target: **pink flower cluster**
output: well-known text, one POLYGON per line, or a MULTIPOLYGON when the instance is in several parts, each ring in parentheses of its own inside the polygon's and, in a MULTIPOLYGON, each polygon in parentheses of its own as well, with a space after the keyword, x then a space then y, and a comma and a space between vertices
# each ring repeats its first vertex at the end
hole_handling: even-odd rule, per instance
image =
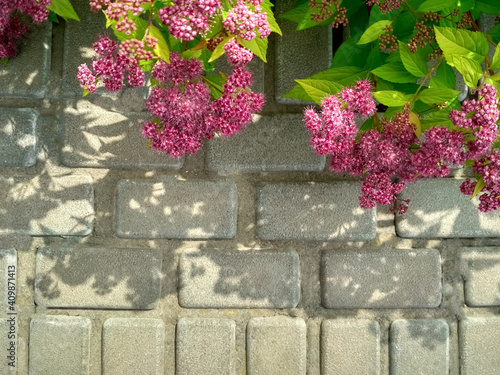
MULTIPOLYGON (((450 167, 464 164, 466 160, 484 156, 474 163, 475 172, 481 175, 487 184, 485 192, 481 196, 480 210, 485 211, 500 208, 500 158, 497 151, 485 156, 490 150, 498 132, 497 122, 499 114, 495 88, 486 84, 479 92, 479 99, 464 103, 460 111, 451 111, 450 118, 459 129, 449 129, 445 127, 433 127, 422 134, 419 140, 415 134, 415 126, 410 122, 408 106, 402 113, 395 114, 391 122, 383 118, 379 129, 372 129, 359 134, 354 119, 356 113, 366 117, 374 114, 375 107, 370 91, 370 84, 366 81, 359 81, 354 88, 345 88, 337 95, 327 97, 322 102, 322 110, 320 115, 312 108, 305 109, 304 122, 311 135, 311 144, 319 155, 331 154, 331 170, 335 172, 347 172, 353 175, 368 175, 362 186, 361 207, 370 208, 377 204, 392 204, 392 210, 396 210, 397 195, 407 182, 420 177, 444 177, 450 174, 450 167), (391 183, 394 180, 400 180, 398 184, 391 183)), ((461 189, 464 194, 472 194, 474 187, 468 180, 461 189)), ((398 213, 406 212, 408 202, 399 202, 398 213)))
POLYGON ((172 36, 182 41, 188 41, 192 40, 198 35, 204 35, 210 29, 209 20, 221 6, 220 0, 173 0, 173 5, 167 6, 159 10, 159 17, 162 23, 168 26, 169 32, 172 36))
POLYGON ((244 47, 240 46, 235 39, 231 39, 229 42, 224 45, 224 49, 229 63, 234 66, 246 65, 248 63, 252 60, 254 56, 252 52, 244 47))
POLYGON ((127 34, 131 34, 131 32, 137 30, 134 22, 129 15, 136 16, 143 12, 142 4, 148 3, 152 0, 118 0, 114 1, 106 0, 89 0, 92 11, 96 12, 100 10, 104 7, 108 7, 104 11, 108 19, 117 22, 116 27, 117 31, 126 33, 127 34))
POLYGON ((270 35, 271 31, 269 25, 266 12, 262 12, 261 4, 263 0, 238 0, 237 5, 228 11, 228 14, 223 23, 224 26, 231 34, 236 35, 246 40, 254 40, 259 32, 260 38, 263 39, 270 35), (251 9, 250 4, 253 5, 254 10, 251 9))
POLYGON ((31 17, 35 23, 41 23, 47 19, 49 12, 46 6, 51 4, 51 0, 0 0, 0 58, 9 58, 14 57, 17 53, 17 47, 16 45, 19 39, 28 32, 27 26, 23 25, 18 18, 13 17, 14 12, 18 12, 23 13, 31 17))
MULTIPOLYGON (((478 209, 483 212, 488 212, 493 210, 500 209, 500 152, 494 149, 491 153, 475 161, 473 165, 473 169, 475 173, 481 176, 485 185, 479 196, 480 203, 478 209)), ((475 189, 477 182, 472 182, 467 178, 460 188, 462 193, 466 195, 472 195, 475 189)))
POLYGON ((82 85, 90 92, 95 92, 98 79, 101 78, 105 86, 108 90, 113 92, 121 89, 123 84, 123 79, 128 71, 127 80, 132 87, 138 87, 144 85, 144 74, 138 64, 138 60, 134 57, 130 57, 126 54, 118 52, 118 44, 107 37, 100 37, 98 41, 94 43, 93 47, 95 52, 102 56, 92 62, 92 72, 85 63, 79 66, 77 77, 82 85))
POLYGON ((203 138, 210 139, 217 133, 227 137, 241 130, 245 125, 251 121, 251 114, 260 111, 264 103, 263 95, 251 92, 249 87, 253 73, 244 70, 243 66, 236 67, 223 86, 222 96, 210 103, 210 91, 202 77, 202 66, 200 61, 195 59, 188 60, 181 58, 177 52, 171 52, 170 57, 170 64, 160 61, 153 70, 153 77, 161 83, 154 88, 146 106, 153 114, 154 120, 143 124, 143 136, 150 140, 152 148, 175 157, 179 157, 186 153, 195 153, 201 146, 203 138))

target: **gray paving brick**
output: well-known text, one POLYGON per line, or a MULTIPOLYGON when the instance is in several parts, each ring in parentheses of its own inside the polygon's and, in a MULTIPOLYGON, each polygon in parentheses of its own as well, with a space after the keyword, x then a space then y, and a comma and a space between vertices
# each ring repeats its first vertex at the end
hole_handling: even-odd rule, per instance
POLYGON ((390 333, 390 371, 391 375, 403 375, 414 374, 417 368, 419 374, 432 375, 449 375, 449 328, 447 323, 443 320, 396 320, 391 324, 390 333))
POLYGON ((36 141, 35 132, 38 115, 38 111, 31 109, 22 109, 0 108, 0 166, 26 167, 33 166, 36 162, 36 141))
POLYGON ((164 374, 165 349, 164 345, 165 339, 165 326, 162 320, 158 319, 130 318, 112 318, 105 321, 103 325, 103 342, 102 350, 103 356, 102 365, 103 375, 135 375, 139 374, 162 375, 164 374))
POLYGON ((496 316, 494 317, 484 317, 470 318, 460 321, 459 328, 459 337, 461 365, 461 375, 497 375, 500 368, 500 317, 496 316))
POLYGON ((438 307, 441 302, 441 272, 440 255, 438 251, 430 249, 398 250, 379 252, 345 253, 327 252, 323 253, 321 269, 322 299, 324 306, 328 308, 428 308, 438 307))
POLYGON ((92 180, 90 176, 80 175, 72 175, 52 176, 45 174, 34 176, 0 177, 0 200, 3 204, 0 208, 0 234, 24 234, 38 236, 51 236, 64 235, 84 236, 89 234, 93 231, 94 209, 92 180))
POLYGON ((300 264, 298 255, 294 250, 281 251, 257 250, 253 251, 208 250, 183 252, 180 261, 179 304, 184 307, 215 308, 291 308, 296 307, 300 299, 300 264))
POLYGON ((465 281, 465 297, 466 303, 470 306, 491 306, 500 305, 500 247, 493 248, 463 248, 461 253, 462 257, 462 275, 465 281))
POLYGON ((323 320, 321 331, 321 373, 324 375, 346 375, 355 374, 376 375, 380 375, 380 329, 379 324, 375 321, 360 319, 358 320, 348 319, 323 320))
POLYGON ((198 239, 216 238, 221 239, 234 237, 236 231, 237 209, 237 198, 236 185, 231 180, 209 181, 182 181, 170 178, 162 182, 123 180, 117 184, 116 230, 118 236, 128 238, 175 238, 198 239))
POLYGON ((67 108, 61 120, 64 127, 64 143, 61 156, 63 164, 73 167, 137 168, 148 169, 179 169, 182 165, 185 158, 174 158, 147 148, 147 140, 142 137, 142 123, 150 119, 144 114, 124 114, 103 110, 97 106, 88 103, 86 110, 67 108))
POLYGON ((249 322, 247 328, 247 369, 249 375, 306 375, 306 334, 307 330, 304 320, 299 318, 279 317, 270 317, 268 318, 252 318, 249 322))
POLYGON ((295 99, 283 98, 279 97, 291 90, 296 83, 294 80, 306 78, 321 71, 328 69, 331 63, 332 57, 332 34, 330 26, 316 27, 307 30, 295 31, 297 24, 288 20, 280 18, 279 15, 282 14, 296 6, 296 0, 281 0, 277 2, 275 10, 276 17, 283 33, 283 37, 278 37, 276 41, 275 48, 276 57, 275 68, 276 75, 275 82, 275 88, 278 102, 284 104, 302 104, 305 102, 295 99))
POLYGON ((18 97, 43 98, 47 90, 47 83, 50 70, 51 58, 52 22, 46 22, 40 26, 30 25, 30 31, 19 47, 19 53, 16 57, 9 59, 7 65, 0 68, 0 96, 18 97))
POLYGON ((31 320, 30 328, 29 375, 89 375, 90 334, 91 323, 88 318, 81 317, 56 316, 45 316, 41 318, 35 318, 31 320))
POLYGON ((37 305, 49 307, 79 308, 136 309, 151 309, 155 307, 160 296, 161 280, 161 268, 162 258, 156 250, 148 249, 81 248, 47 248, 40 248, 37 253, 35 287, 35 298, 37 305))
POLYGON ((424 179, 407 185, 399 198, 411 200, 407 214, 396 216, 396 227, 398 235, 404 237, 444 238, 495 237, 500 237, 500 218, 497 212, 482 213, 477 210, 479 202, 477 197, 472 200, 460 192, 459 187, 463 180, 455 179, 424 179))
POLYGON ((242 132, 233 137, 227 138, 214 138, 209 143, 207 158, 208 169, 224 174, 241 171, 246 172, 289 171, 318 171, 323 170, 325 163, 325 157, 316 155, 311 146, 309 137, 302 121, 302 115, 278 115, 274 116, 253 116, 253 123, 249 124, 242 132))
POLYGON ((17 269, 17 253, 15 249, 0 249, 0 307, 1 307, 8 311, 12 311, 15 307, 8 302, 15 302, 16 290, 16 282, 18 270, 17 269))
POLYGON ((365 210, 359 206, 360 184, 356 182, 335 182, 333 183, 268 183, 260 185, 257 192, 257 217, 258 221, 257 234, 260 239, 269 240, 342 240, 358 241, 374 239, 376 232, 375 209, 365 210))
POLYGON ((235 375, 235 370, 234 356, 235 348, 235 333, 236 325, 233 320, 225 319, 195 318, 181 318, 177 324, 176 339, 176 370, 177 375, 189 375, 193 374, 214 375, 235 375))
POLYGON ((6 375, 17 375, 17 369, 19 366, 19 350, 18 333, 19 331, 17 317, 14 315, 8 315, 7 318, 0 318, 0 344, 5 350, 5 356, 0 363, 0 373, 6 375))

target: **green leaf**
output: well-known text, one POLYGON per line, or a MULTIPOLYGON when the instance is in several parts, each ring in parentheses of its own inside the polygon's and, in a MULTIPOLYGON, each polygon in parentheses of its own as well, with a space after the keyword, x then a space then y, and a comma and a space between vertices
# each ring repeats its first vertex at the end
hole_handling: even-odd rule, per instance
POLYGON ((182 52, 181 56, 185 59, 195 58, 199 58, 201 56, 202 52, 201 48, 200 50, 187 50, 183 52, 182 52))
POLYGON ((232 36, 228 36, 219 43, 214 50, 209 60, 208 61, 209 63, 214 61, 221 57, 224 53, 225 52, 224 47, 233 37, 232 36))
POLYGON ((398 36, 398 39, 401 40, 412 35, 416 22, 415 17, 410 11, 404 10, 394 19, 393 24, 393 30, 394 28, 393 34, 398 36))
POLYGON ((445 88, 456 89, 456 75, 454 70, 446 62, 442 61, 438 67, 436 71, 436 77, 432 77, 430 81, 429 88, 445 88))
POLYGON ((268 43, 268 38, 262 39, 261 40, 259 35, 254 39, 249 41, 247 40, 243 40, 243 46, 248 49, 255 55, 265 62, 267 62, 266 58, 268 43))
POLYGON ((362 35, 359 41, 358 40, 358 44, 366 44, 371 42, 377 39, 379 35, 383 33, 386 26, 391 24, 391 21, 387 20, 382 20, 375 23, 368 28, 362 35))
POLYGON ((153 25, 151 25, 149 29, 149 35, 153 37, 158 39, 156 46, 153 50, 156 55, 161 59, 167 63, 170 63, 169 54, 170 56, 170 51, 167 43, 163 35, 160 30, 153 25))
POLYGON ((309 102, 310 102, 314 101, 312 99, 306 92, 302 87, 301 85, 297 84, 290 91, 282 95, 280 97, 297 99, 309 102))
POLYGON ((500 41, 500 23, 498 23, 498 24, 488 31, 487 35, 491 38, 494 43, 499 43, 500 41))
POLYGON ((64 18, 65 20, 72 19, 79 21, 81 20, 79 18, 72 6, 69 0, 52 0, 50 5, 47 5, 46 8, 60 16, 64 18))
POLYGON ((321 101, 327 96, 335 94, 341 90, 342 90, 342 86, 340 84, 327 80, 299 79, 301 80, 294 80, 302 87, 312 100, 318 104, 321 104, 321 101))
POLYGON ((491 69, 495 70, 500 69, 500 48, 497 46, 495 50, 494 56, 493 56, 490 68, 491 69))
POLYGON ((334 67, 322 72, 320 72, 310 77, 310 79, 323 80, 328 80, 339 84, 343 86, 348 86, 353 84, 358 80, 366 78, 367 71, 361 68, 353 66, 345 66, 343 67, 334 67))
POLYGON ((485 188, 486 184, 484 181, 482 175, 478 180, 477 182, 471 198, 471 199, 475 197, 477 195, 485 188))
POLYGON ((1 58, 1 61, 4 66, 6 66, 8 62, 8 58, 1 58))
POLYGON ((401 92, 397 91, 378 91, 373 93, 373 95, 380 103, 389 107, 402 106, 407 105, 409 101, 413 95, 407 95, 401 92))
POLYGON ((485 55, 487 55, 489 49, 487 40, 483 33, 470 31, 462 29, 448 28, 434 26, 437 41, 447 61, 450 65, 454 66, 452 55, 459 55, 480 63, 484 61, 485 55))
POLYGON ((379 46, 374 46, 371 50, 366 60, 366 68, 371 70, 381 66, 384 64, 384 59, 385 53, 384 56, 378 47, 379 46))
POLYGON ((370 50, 370 45, 365 45, 357 46, 357 40, 359 39, 359 35, 350 38, 341 44, 335 53, 334 57, 332 61, 331 67, 354 66, 361 68, 364 67, 370 50))
POLYGON ((381 66, 371 71, 372 73, 381 78, 388 81, 398 83, 408 83, 413 82, 418 79, 418 78, 407 71, 402 64, 390 63, 381 66))
POLYGON ((269 24, 269 29, 270 27, 271 31, 275 32, 280 35, 282 35, 282 32, 278 24, 272 11, 273 4, 268 0, 264 0, 261 4, 261 9, 262 7, 263 12, 266 12, 266 17, 269 24))
POLYGON ((480 12, 488 14, 496 15, 500 15, 500 3, 496 0, 476 0, 476 7, 480 12))
MULTIPOLYGON (((113 27, 113 31, 118 40, 122 42, 126 40, 135 39, 142 40, 145 34, 149 22, 138 17, 131 17, 136 25, 136 30, 131 32, 129 35, 124 32, 119 32, 113 27)), ((111 21, 111 26, 113 26, 116 24, 116 21, 111 21)), ((152 35, 155 37, 157 35, 152 35)), ((151 31, 150 34, 151 36, 151 31)))
POLYGON ((430 11, 437 12, 449 7, 455 7, 457 4, 457 0, 425 0, 417 9, 417 11, 424 12, 428 12, 430 11))
POLYGON ((84 88, 83 90, 82 97, 82 98, 87 96, 90 92, 90 91, 84 88))
POLYGON ((462 56, 456 55, 452 56, 454 64, 457 70, 463 75, 465 83, 472 88, 476 88, 479 80, 483 76, 483 72, 480 64, 474 60, 462 56))
POLYGON ((332 5, 329 9, 333 11, 333 15, 323 21, 319 23, 312 21, 311 17, 312 9, 307 2, 303 2, 303 3, 285 13, 281 14, 279 17, 295 22, 297 25, 296 31, 304 30, 312 27, 319 26, 323 26, 331 24, 335 16, 336 16, 335 7, 332 5))
POLYGON ((58 17, 56 13, 52 11, 50 11, 48 16, 48 20, 52 22, 59 23, 59 21, 58 17))
POLYGON ((369 118, 362 124, 362 125, 359 130, 362 131, 367 131, 373 129, 374 125, 374 121, 373 116, 369 118))
POLYGON ((435 104, 440 103, 447 102, 457 97, 460 92, 452 89, 444 88, 429 88, 421 91, 418 96, 418 99, 427 104, 435 104))
POLYGON ((216 99, 222 96, 223 87, 222 89, 223 81, 223 77, 220 75, 207 75, 203 78, 210 82, 210 84, 208 84, 209 89, 213 98, 216 99))
POLYGON ((425 131, 433 127, 440 126, 444 126, 450 129, 454 126, 452 122, 449 118, 449 111, 442 110, 431 114, 422 118, 421 123, 422 131, 425 131))
POLYGON ((147 72, 151 71, 156 62, 155 60, 141 60, 139 63, 139 65, 141 69, 143 72, 147 72))
POLYGON ((403 106, 398 106, 396 107, 390 107, 385 111, 384 116, 386 119, 391 120, 394 115, 403 111, 403 106))
POLYGON ((421 53, 417 53, 422 50, 421 49, 416 53, 412 53, 404 42, 398 41, 399 47, 399 51, 402 62, 407 71, 417 77, 424 76, 428 73, 428 69, 425 57, 421 53))

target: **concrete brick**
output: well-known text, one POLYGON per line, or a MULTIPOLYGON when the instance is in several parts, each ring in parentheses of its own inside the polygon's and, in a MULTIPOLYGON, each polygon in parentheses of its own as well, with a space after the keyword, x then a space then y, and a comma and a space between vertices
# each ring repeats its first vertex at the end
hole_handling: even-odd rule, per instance
POLYGON ((494 317, 484 317, 470 318, 460 321, 459 326, 459 337, 461 365, 460 375, 498 375, 500 367, 500 317, 496 316, 494 317))
POLYGON ((325 157, 316 155, 311 146, 308 134, 302 122, 302 115, 291 115, 259 116, 255 115, 252 122, 241 132, 230 139, 221 137, 213 139, 208 143, 207 165, 209 169, 224 174, 239 172, 296 171, 321 171, 325 165, 325 157))
POLYGON ((5 318, 0 318, 0 344, 5 350, 5 356, 0 363, 0 373, 4 375, 17 375, 17 369, 19 366, 19 347, 18 334, 19 330, 18 325, 18 317, 12 313, 5 318))
POLYGON ((360 241, 373 239, 376 234, 376 226, 375 211, 362 209, 359 205, 360 186, 359 182, 336 182, 334 183, 268 183, 260 185, 257 192, 257 217, 258 221, 257 234, 260 239, 269 240, 341 240, 360 241))
POLYGON ((37 251, 35 289, 35 299, 37 304, 48 307, 79 308, 136 309, 151 309, 155 307, 160 296, 161 280, 161 268, 162 258, 156 250, 144 249, 81 248, 42 248, 37 251))
POLYGON ((237 208, 237 198, 236 185, 231 180, 209 181, 182 181, 170 178, 162 182, 123 180, 117 184, 116 230, 118 236, 128 238, 159 238, 213 239, 233 238, 236 232, 237 208))
POLYGON ((189 375, 193 374, 214 375, 235 375, 235 370, 234 356, 235 348, 235 333, 236 325, 233 320, 225 319, 193 318, 181 318, 177 324, 176 339, 176 370, 177 375, 189 375))
POLYGON ((82 236, 89 235, 93 231, 94 209, 94 197, 91 177, 83 175, 72 175, 52 176, 44 174, 35 176, 0 177, 0 200, 3 204, 0 208, 0 234, 24 234, 38 236, 63 236, 67 235, 82 236))
POLYGON ((35 131, 39 112, 31 109, 22 109, 0 108, 0 166, 26 167, 33 166, 36 162, 36 142, 35 131))
POLYGON ((438 251, 430 249, 402 250, 397 249, 380 252, 344 253, 325 252, 322 257, 321 272, 322 296, 323 305, 328 308, 431 308, 438 307, 441 302, 441 272, 440 255, 438 251))
POLYGON ((27 38, 22 38, 19 48, 19 54, 15 57, 9 59, 7 65, 0 68, 0 96, 35 98, 43 98, 47 90, 48 77, 50 72, 51 58, 52 22, 46 22, 40 26, 32 25, 27 38))
POLYGON ((45 316, 41 318, 35 318, 31 320, 30 330, 29 375, 89 375, 90 333, 91 323, 89 318, 68 316, 45 316))
POLYGON ((461 254, 462 257, 461 268, 462 275, 465 281, 465 299, 468 306, 493 306, 500 305, 500 295, 499 291, 500 285, 500 247, 494 248, 463 248, 461 254))
POLYGON ((139 374, 164 375, 165 348, 164 346, 165 338, 165 326, 162 320, 158 319, 118 318, 112 318, 106 320, 103 326, 103 342, 102 351, 103 355, 102 366, 103 375, 135 375, 139 374))
POLYGON ((179 304, 184 307, 215 308, 291 308, 296 307, 300 299, 300 264, 298 255, 294 250, 281 251, 257 250, 253 251, 208 250, 183 252, 180 261, 179 304))
POLYGON ((432 375, 449 375, 449 328, 447 323, 443 320, 396 320, 391 324, 390 333, 390 371, 391 375, 403 375, 414 374, 417 368, 419 374, 432 375))
POLYGON ((380 375, 380 328, 378 322, 367 320, 336 319, 323 321, 321 328, 321 373, 324 375, 346 375, 355 374, 376 375, 380 375))
POLYGON ((291 90, 296 83, 294 80, 306 78, 321 71, 328 69, 331 63, 332 57, 332 34, 330 26, 316 27, 307 30, 295 31, 297 24, 288 20, 279 17, 279 15, 284 13, 296 6, 296 0, 281 0, 277 2, 275 10, 276 18, 284 35, 277 38, 275 46, 276 59, 275 66, 275 89, 278 102, 284 104, 303 104, 304 102, 296 99, 284 98, 279 97, 291 90))
POLYGON ((247 328, 247 369, 249 375, 306 375, 306 334, 307 330, 304 320, 299 318, 279 317, 270 317, 268 318, 252 318, 249 322, 247 328))
POLYGON ((424 179, 407 185, 400 196, 401 199, 411 199, 407 213, 396 217, 396 229, 399 236, 414 238, 445 238, 500 237, 500 218, 496 212, 482 213, 477 210, 479 202, 478 198, 471 199, 460 192, 459 187, 463 181, 458 179, 424 179))
POLYGON ((61 120, 64 127, 63 137, 64 141, 61 157, 64 164, 71 167, 135 168, 150 169, 180 169, 185 158, 174 158, 147 148, 147 142, 142 135, 142 123, 150 119, 144 114, 123 114, 103 110, 99 107, 89 103, 85 110, 67 108, 61 120))
POLYGON ((9 305, 9 301, 11 302, 15 302, 16 289, 17 283, 16 283, 18 271, 17 266, 17 253, 15 249, 1 249, 0 252, 0 307, 8 311, 13 311, 14 307, 11 305, 9 305), (9 297, 9 286, 11 289, 10 298, 9 297))

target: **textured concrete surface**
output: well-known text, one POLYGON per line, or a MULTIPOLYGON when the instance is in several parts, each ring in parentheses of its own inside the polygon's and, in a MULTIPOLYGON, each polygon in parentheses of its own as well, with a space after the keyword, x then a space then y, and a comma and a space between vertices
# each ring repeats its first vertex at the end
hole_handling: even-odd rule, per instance
POLYGON ((285 183, 271 184, 263 184, 259 186, 257 195, 258 237, 264 240, 358 240, 369 240, 375 237, 376 224, 374 210, 365 210, 359 207, 358 194, 359 183, 355 182, 337 182, 333 183, 312 183, 290 184, 285 183))
MULTIPOLYGON (((0 250, 0 303, 9 292, 7 265, 16 262, 15 305, 0 306, 0 343, 5 357, 0 363, 0 374, 15 374, 6 361, 6 352, 13 352, 17 374, 111 375, 146 374, 176 375, 180 373, 248 375, 393 374, 395 368, 412 375, 421 367, 432 375, 448 364, 446 375, 498 375, 500 366, 499 281, 500 214, 477 214, 477 198, 471 200, 457 192, 460 179, 473 175, 469 168, 453 171, 453 179, 420 181, 408 186, 401 197, 411 199, 409 213, 397 218, 382 205, 366 212, 359 207, 360 179, 329 172, 324 159, 313 155, 300 120, 306 103, 278 98, 300 79, 328 67, 331 43, 328 28, 290 33, 295 25, 276 17, 286 35, 269 38, 268 65, 255 60, 255 88, 265 92, 266 104, 260 117, 236 137, 206 141, 198 153, 176 161, 145 148, 139 124, 147 115, 143 102, 149 88, 125 89, 112 95, 102 90, 84 97, 75 77, 79 64, 92 62, 92 44, 100 33, 106 33, 104 15, 89 13, 88 1, 72 2, 83 23, 69 20, 36 29, 21 42, 20 55, 0 67, 0 250), (425 368, 439 356, 440 362, 432 369, 425 368), (15 335, 14 351, 10 349, 10 333, 15 335)), ((280 13, 292 7, 295 0, 276 1, 280 13)))
POLYGON ((230 238, 235 236, 237 208, 236 185, 231 180, 211 181, 184 181, 169 179, 163 182, 137 181, 124 180, 117 185, 116 226, 117 236, 131 238, 189 238, 193 239, 214 238, 230 238))
POLYGON ((0 200, 2 204, 0 220, 0 234, 6 234, 15 233, 40 236, 49 235, 55 236, 59 235, 82 236, 88 235, 92 232, 94 217, 94 197, 91 176, 64 175, 54 176, 43 174, 42 175, 30 176, 0 177, 0 200))
POLYGON ((27 38, 23 38, 19 46, 22 51, 16 58, 9 59, 7 65, 0 68, 0 95, 7 97, 34 98, 43 98, 47 91, 47 87, 51 63, 51 56, 52 28, 51 23, 45 23, 40 26, 33 26, 27 38))
POLYGON ((228 319, 192 318, 181 318, 177 324, 176 337, 176 374, 181 375, 201 374, 208 375, 233 375, 235 371, 234 355, 235 349, 235 332, 236 326, 235 321, 228 319))
POLYGON ((426 179, 413 183, 408 184, 400 195, 400 199, 411 199, 407 213, 396 217, 396 227, 398 235, 405 237, 446 238, 500 237, 500 218, 496 212, 480 213, 477 209, 479 203, 478 199, 465 199, 458 188, 464 180, 447 178, 448 179, 426 179), (429 191, 434 192, 429 195, 429 191))
POLYGON ((298 254, 294 250, 284 251, 270 251, 262 250, 245 252, 225 250, 205 250, 185 252, 181 256, 180 262, 179 289, 179 304, 184 307, 213 308, 289 308, 296 307, 300 298, 300 266, 298 254))
POLYGON ((179 169, 182 165, 185 158, 171 158, 147 148, 147 140, 142 137, 142 125, 145 121, 149 121, 149 117, 145 114, 134 113, 130 114, 123 114, 104 110, 99 106, 86 103, 86 109, 67 108, 60 121, 64 130, 64 144, 61 155, 63 164, 72 167, 136 168, 141 169, 179 169))
POLYGON ((160 283, 162 258, 157 251, 144 249, 111 249, 87 248, 83 249, 75 248, 43 248, 38 250, 37 254, 35 288, 35 301, 38 305, 50 307, 107 309, 151 309, 155 307, 160 296, 160 283))
POLYGON ((380 329, 379 325, 376 321, 347 319, 329 319, 323 321, 321 328, 321 373, 325 375, 344 375, 355 374, 380 375, 380 329))
POLYGON ((8 108, 4 109, 0 108, 0 166, 25 167, 33 166, 36 161, 36 125, 39 112, 32 109, 12 109, 8 108))
POLYGON ((132 375, 141 374, 162 375, 164 372, 164 352, 165 326, 163 321, 159 319, 113 318, 110 318, 104 322, 102 336, 103 344, 103 375, 132 375))
POLYGON ((498 339, 500 336, 500 318, 496 316, 494 317, 472 317, 460 322, 460 354, 462 359, 461 370, 461 375, 497 375, 500 368, 500 343, 498 339))
POLYGON ((35 318, 31 321, 30 328, 30 342, 29 375, 66 375, 70 374, 81 375, 85 375, 89 373, 90 334, 91 326, 91 322, 88 318, 78 317, 56 316, 47 316, 39 318, 35 318))
POLYGON ((239 172, 250 173, 254 172, 287 171, 322 171, 325 165, 325 156, 316 156, 310 145, 310 139, 303 124, 301 115, 256 116, 253 117, 253 123, 248 125, 242 132, 233 137, 227 138, 222 137, 213 139, 208 145, 207 168, 223 175, 239 172))
POLYGON ((441 302, 441 271, 440 256, 438 251, 429 249, 409 250, 397 250, 379 252, 358 253, 343 253, 325 252, 322 259, 322 295, 323 305, 328 308, 401 308, 422 307, 433 308, 438 307, 441 302))
POLYGON ((391 323, 390 332, 390 337, 391 375, 404 375, 414 373, 430 375, 444 375, 449 374, 449 328, 447 323, 443 320, 397 320, 391 323))
POLYGON ((267 375, 306 375, 306 326, 304 321, 298 318, 278 317, 270 318, 253 318, 249 321, 247 329, 247 345, 248 367, 248 375, 254 375, 258 374, 267 375))
POLYGON ((465 299, 468 306, 495 306, 500 305, 500 248, 462 248, 462 274, 465 280, 465 299))

